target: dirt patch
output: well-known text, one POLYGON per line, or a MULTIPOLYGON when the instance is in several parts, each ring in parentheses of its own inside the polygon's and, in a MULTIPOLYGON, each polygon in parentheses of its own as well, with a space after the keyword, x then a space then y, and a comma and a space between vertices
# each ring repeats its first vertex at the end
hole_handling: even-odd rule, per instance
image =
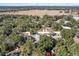
POLYGON ((0 12, 0 15, 26 15, 31 16, 29 15, 36 16, 42 16, 46 15, 51 16, 56 16, 67 15, 71 15, 71 13, 65 13, 64 10, 28 10, 24 11, 18 11, 6 12, 0 12), (62 12, 61 13, 61 11, 62 11, 62 12))

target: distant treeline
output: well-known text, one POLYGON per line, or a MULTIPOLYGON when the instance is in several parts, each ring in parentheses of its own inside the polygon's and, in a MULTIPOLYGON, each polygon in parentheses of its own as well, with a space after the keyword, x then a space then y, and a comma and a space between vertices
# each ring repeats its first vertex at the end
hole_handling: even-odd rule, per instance
POLYGON ((34 10, 32 9, 36 10, 35 9, 41 10, 45 10, 43 9, 48 10, 63 10, 67 9, 65 10, 70 9, 77 9, 75 10, 79 9, 79 6, 0 6, 0 12, 13 11, 17 11, 21 10, 19 11, 23 10, 21 11, 28 10, 34 10))

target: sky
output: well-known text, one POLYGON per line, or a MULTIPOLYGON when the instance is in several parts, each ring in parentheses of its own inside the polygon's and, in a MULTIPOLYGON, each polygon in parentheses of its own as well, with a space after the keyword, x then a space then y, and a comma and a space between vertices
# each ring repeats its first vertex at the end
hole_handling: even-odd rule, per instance
POLYGON ((79 4, 77 3, 0 3, 0 6, 79 6, 79 4))
POLYGON ((79 0, 0 0, 0 3, 79 3, 79 0))
POLYGON ((37 6, 41 6, 39 5, 48 6, 79 6, 79 0, 0 0, 0 6, 30 6, 28 5, 37 6))

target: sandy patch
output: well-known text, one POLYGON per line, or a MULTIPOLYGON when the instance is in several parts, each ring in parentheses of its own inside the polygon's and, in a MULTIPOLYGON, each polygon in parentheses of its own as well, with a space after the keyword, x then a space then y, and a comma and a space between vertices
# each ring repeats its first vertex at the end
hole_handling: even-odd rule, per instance
POLYGON ((38 16, 42 16, 46 15, 53 16, 57 16, 66 15, 70 15, 72 13, 65 13, 64 10, 27 10, 25 11, 18 11, 12 12, 14 11, 10 12, 0 12, 0 15, 4 15, 2 14, 9 15, 27 15, 38 16), (62 11, 62 13, 59 12, 62 11))

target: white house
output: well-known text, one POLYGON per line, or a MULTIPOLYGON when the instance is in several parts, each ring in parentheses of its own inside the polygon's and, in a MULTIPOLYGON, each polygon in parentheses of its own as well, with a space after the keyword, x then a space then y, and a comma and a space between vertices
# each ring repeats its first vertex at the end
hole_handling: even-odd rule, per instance
POLYGON ((57 40, 61 38, 62 38, 61 33, 60 31, 56 31, 51 34, 53 36, 51 37, 57 40))
POLYGON ((31 36, 30 32, 20 32, 19 35, 24 37, 25 38, 29 36, 31 36))
POLYGON ((77 16, 73 16, 73 17, 77 22, 79 19, 79 17, 77 16))
POLYGON ((70 23, 70 21, 64 21, 64 24, 70 23))
POLYGON ((39 34, 42 35, 48 35, 54 31, 49 27, 43 27, 45 28, 42 28, 36 32, 39 34))
POLYGON ((65 29, 71 29, 71 27, 65 26, 62 25, 62 28, 65 29))
POLYGON ((64 20, 62 19, 60 19, 56 21, 56 23, 60 23, 62 21, 60 20, 64 20))
POLYGON ((35 41, 34 43, 38 43, 40 39, 40 35, 37 33, 34 34, 30 36, 32 37, 36 40, 35 41))
POLYGON ((64 24, 70 23, 71 22, 64 19, 60 19, 56 21, 56 23, 60 23, 62 20, 64 24))
POLYGON ((30 32, 22 32, 21 34, 25 36, 30 36, 31 35, 30 32))

